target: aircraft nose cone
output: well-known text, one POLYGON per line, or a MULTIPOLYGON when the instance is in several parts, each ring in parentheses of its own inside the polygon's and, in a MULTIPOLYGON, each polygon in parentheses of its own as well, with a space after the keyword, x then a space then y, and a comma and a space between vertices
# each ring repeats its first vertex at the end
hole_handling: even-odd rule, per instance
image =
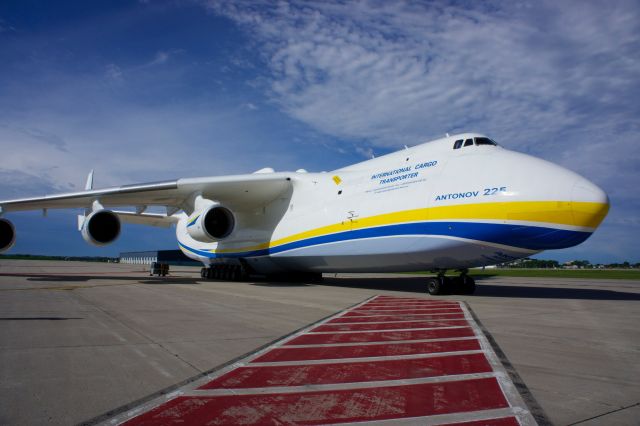
POLYGON ((583 178, 579 178, 574 184, 572 190, 572 207, 574 218, 576 225, 592 228, 596 228, 600 224, 607 214, 609 209, 609 199, 606 193, 596 185, 583 178))

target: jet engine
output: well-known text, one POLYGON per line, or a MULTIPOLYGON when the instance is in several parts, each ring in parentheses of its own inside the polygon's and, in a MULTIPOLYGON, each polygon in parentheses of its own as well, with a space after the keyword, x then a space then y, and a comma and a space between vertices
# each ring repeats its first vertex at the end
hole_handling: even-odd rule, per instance
POLYGON ((233 214, 229 209, 218 204, 214 204, 207 207, 202 210, 191 215, 187 223, 187 233, 194 239, 201 242, 212 242, 224 239, 232 233, 235 227, 235 218, 233 214))
POLYGON ((16 236, 15 229, 13 225, 8 219, 0 218, 0 253, 10 249, 14 245, 16 236))
POLYGON ((109 210, 103 209, 102 209, 91 212, 85 219, 81 229, 81 233, 84 240, 87 242, 97 246, 103 246, 111 243, 119 236, 121 228, 120 220, 116 214, 109 210))

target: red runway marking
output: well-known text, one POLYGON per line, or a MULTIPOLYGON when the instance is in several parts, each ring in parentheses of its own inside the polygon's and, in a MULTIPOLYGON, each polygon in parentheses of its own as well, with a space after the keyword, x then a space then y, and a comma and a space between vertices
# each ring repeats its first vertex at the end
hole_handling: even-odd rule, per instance
POLYGON ((326 334, 303 334, 287 342, 284 346, 320 344, 345 343, 380 342, 387 341, 417 340, 438 339, 466 337, 473 337, 475 332, 470 328, 467 327, 463 328, 455 328, 424 330, 386 331, 381 331, 350 333, 326 334))
POLYGON ((252 362, 275 362, 331 359, 374 357, 425 354, 444 352, 471 351, 480 349, 478 341, 474 339, 462 340, 427 342, 401 343, 395 343, 371 345, 345 346, 328 346, 308 348, 304 347, 278 347, 253 360, 252 362))
POLYGON ((311 332, 325 332, 348 331, 358 331, 400 329, 423 328, 438 328, 452 326, 457 326, 466 325, 467 321, 464 319, 460 320, 454 320, 416 321, 400 323, 384 323, 362 324, 328 324, 320 326, 309 331, 311 332))
MULTIPOLYGON (((268 347, 214 373, 213 377, 200 379, 179 389, 169 396, 161 395, 151 402, 112 419, 110 424, 147 425, 192 424, 320 424, 350 422, 366 422, 407 418, 419 423, 422 417, 441 415, 436 423, 448 426, 515 426, 536 424, 481 330, 461 303, 434 300, 388 297, 378 297, 268 347)), ((425 423, 432 423, 437 419, 425 418, 425 423)))
POLYGON ((364 317, 365 318, 355 317, 339 317, 329 321, 328 324, 339 323, 348 323, 371 322, 387 322, 400 321, 423 320, 450 319, 465 319, 464 313, 460 312, 461 313, 443 314, 437 314, 417 316, 415 315, 387 315, 364 317))
POLYGON ((296 386, 339 383, 349 383, 406 379, 491 372, 491 367, 483 354, 471 354, 469 355, 455 355, 433 358, 362 362, 351 362, 334 364, 256 367, 249 366, 236 369, 200 387, 199 389, 243 388, 253 388, 279 386, 296 386))
POLYGON ((179 397, 126 423, 133 425, 200 424, 220 425, 229 424, 318 424, 337 422, 369 421, 424 416, 502 408, 509 407, 495 378, 462 381, 328 391, 298 393, 191 397, 179 397))

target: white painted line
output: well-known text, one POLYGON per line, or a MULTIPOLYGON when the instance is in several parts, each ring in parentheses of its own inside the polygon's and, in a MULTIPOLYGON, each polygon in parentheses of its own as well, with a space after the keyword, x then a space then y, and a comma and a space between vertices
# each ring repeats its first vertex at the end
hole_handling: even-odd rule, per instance
POLYGON ((459 312, 453 312, 431 313, 421 313, 415 314, 411 313, 391 314, 386 314, 364 315, 360 315, 352 316, 354 315, 345 316, 344 314, 339 316, 338 318, 344 318, 355 319, 376 317, 385 316, 401 317, 405 316, 418 317, 427 317, 439 315, 459 315, 464 313, 457 310, 459 312))
POLYGON ((498 358, 493 348, 465 305, 461 302, 461 306, 469 323, 474 331, 487 360, 496 374, 498 383, 501 388, 506 399, 509 404, 514 410, 521 426, 536 426, 537 423, 528 408, 502 364, 498 358))
POLYGON ((257 362, 249 364, 251 366, 288 366, 301 365, 324 364, 346 363, 355 362, 367 362, 393 360, 415 359, 424 358, 432 358, 445 357, 455 355, 466 355, 484 353, 484 350, 469 350, 465 351, 441 352, 403 355, 368 357, 340 358, 332 359, 310 360, 287 361, 275 362, 257 362))
MULTIPOLYGON (((367 421, 366 425, 389 425, 412 426, 431 426, 451 424, 466 422, 477 421, 490 420, 499 418, 512 417, 516 415, 515 409, 510 408, 495 409, 470 412, 456 413, 419 417, 401 418, 385 420, 371 421, 367 421)), ((332 425, 361 425, 361 422, 347 423, 332 423, 332 425)))
MULTIPOLYGON (((462 328, 469 328, 469 325, 465 324, 464 325, 433 327, 407 328, 389 329, 359 330, 333 331, 307 332, 306 334, 314 335, 319 334, 338 334, 361 333, 388 332, 407 331, 430 330, 440 330, 462 328)), ((324 325, 329 325, 325 323, 324 325)))
MULTIPOLYGON (((466 318, 453 318, 445 319, 441 318, 437 319, 432 319, 427 318, 423 319, 409 319, 403 320, 383 321, 349 322, 342 323, 338 322, 331 322, 324 325, 343 325, 366 324, 380 324, 395 323, 418 322, 434 322, 457 321, 466 321, 466 318)), ((464 315, 461 313, 457 315, 464 315)))
POLYGON ((404 307, 384 308, 364 309, 351 310, 347 312, 361 313, 380 312, 382 313, 392 311, 419 311, 428 312, 439 311, 443 311, 460 310, 456 307, 433 307, 429 308, 423 307, 408 307, 404 307))
POLYGON ((451 375, 419 378, 363 382, 358 382, 294 386, 279 386, 256 388, 236 388, 220 389, 194 390, 185 393, 185 396, 193 396, 200 397, 207 396, 238 395, 296 393, 323 391, 343 390, 385 387, 403 386, 419 384, 453 382, 477 379, 492 378, 496 377, 495 372, 489 373, 479 373, 459 375, 451 375))
POLYGON ((458 341, 461 340, 476 340, 476 336, 467 336, 465 337, 435 338, 431 339, 398 340, 394 341, 359 342, 349 342, 320 344, 292 345, 292 344, 281 346, 281 349, 315 348, 330 347, 337 347, 376 345, 391 345, 412 343, 433 342, 458 341))

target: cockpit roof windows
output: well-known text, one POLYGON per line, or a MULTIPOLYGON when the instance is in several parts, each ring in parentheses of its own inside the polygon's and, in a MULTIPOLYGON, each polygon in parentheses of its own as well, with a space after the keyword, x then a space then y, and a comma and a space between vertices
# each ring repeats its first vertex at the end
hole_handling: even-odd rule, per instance
POLYGON ((464 147, 470 146, 474 145, 474 141, 476 146, 482 145, 486 145, 495 146, 499 145, 494 141, 485 137, 478 137, 474 138, 469 138, 465 140, 461 139, 455 141, 452 149, 459 149, 464 146, 464 147), (463 144, 464 141, 464 145, 463 144))

